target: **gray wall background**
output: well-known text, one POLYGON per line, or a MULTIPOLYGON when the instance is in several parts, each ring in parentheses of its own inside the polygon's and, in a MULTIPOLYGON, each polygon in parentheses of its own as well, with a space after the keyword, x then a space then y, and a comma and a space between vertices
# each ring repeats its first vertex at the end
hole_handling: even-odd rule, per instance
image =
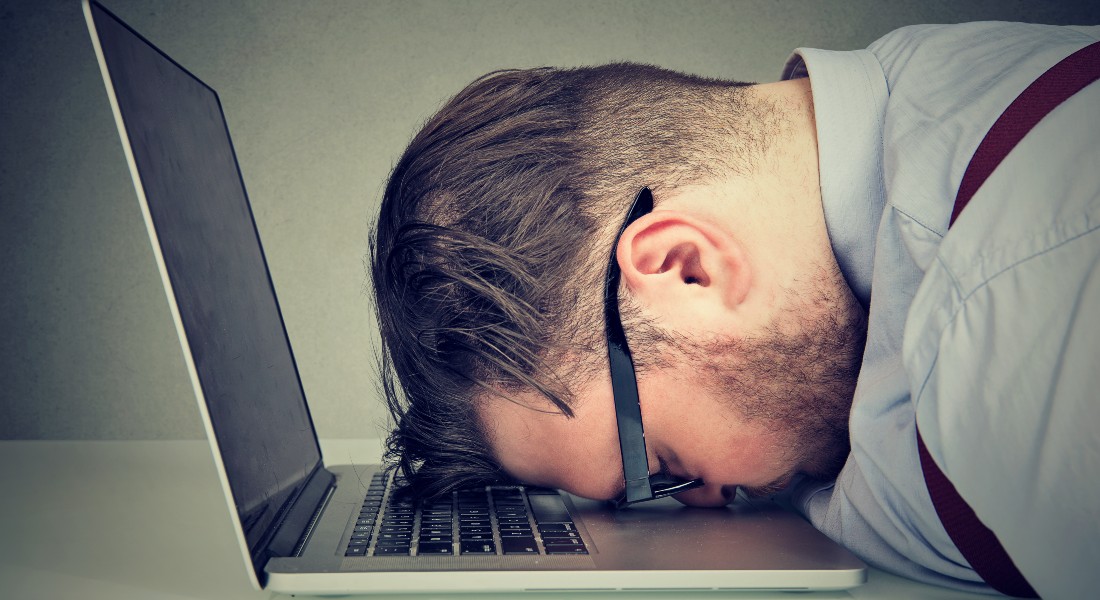
MULTIPOLYGON (((504 67, 592 64, 615 60, 641 61, 706 75, 773 82, 792 48, 803 46, 842 50, 861 48, 892 29, 912 23, 1001 19, 1063 24, 1100 24, 1100 4, 1008 1, 812 2, 737 1, 733 2, 313 1, 161 1, 106 0, 107 6, 220 93, 317 428, 327 438, 379 438, 387 423, 372 362, 377 343, 364 267, 368 229, 389 169, 419 124, 468 81, 485 72, 504 67)), ((204 436, 167 305, 78 0, 14 3, 0 0, 0 439, 178 439, 204 436)))

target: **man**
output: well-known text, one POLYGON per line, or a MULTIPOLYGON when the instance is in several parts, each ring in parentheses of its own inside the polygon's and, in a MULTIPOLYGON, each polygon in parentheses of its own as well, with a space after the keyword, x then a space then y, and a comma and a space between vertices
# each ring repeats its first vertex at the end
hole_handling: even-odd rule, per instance
POLYGON ((464 484, 512 479, 610 500, 624 489, 603 322, 603 286, 609 255, 622 273, 618 308, 634 359, 650 471, 705 483, 676 497, 691 506, 728 503, 739 486, 753 496, 780 493, 823 531, 875 565, 910 577, 966 590, 991 591, 945 531, 922 473, 916 423, 929 456, 998 540, 1028 584, 1045 597, 1085 597, 1100 584, 1095 565, 1100 563, 1100 450, 1097 353, 1100 337, 1100 143, 1100 86, 1088 86, 1057 107, 1008 155, 947 232, 960 181, 983 136, 1015 97, 1054 64, 1100 38, 1100 28, 1066 28, 1000 23, 902 28, 858 52, 796 51, 778 84, 753 85, 707 80, 636 65, 492 73, 459 92, 415 137, 390 178, 373 243, 373 272, 384 350, 383 378, 396 425, 389 448, 421 493, 434 494, 464 484), (629 208, 644 187, 651 190, 655 206, 622 228, 629 208))

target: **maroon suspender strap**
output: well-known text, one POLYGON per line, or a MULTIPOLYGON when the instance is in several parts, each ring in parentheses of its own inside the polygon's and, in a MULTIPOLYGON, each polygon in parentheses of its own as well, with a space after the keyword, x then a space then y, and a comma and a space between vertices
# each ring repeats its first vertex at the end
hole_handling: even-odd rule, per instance
MULTIPOLYGON (((1024 90, 1000 116, 979 145, 963 176, 952 213, 949 226, 953 224, 974 194, 1019 141, 1047 114, 1078 91, 1100 78, 1100 41, 1083 48, 1054 65, 1024 90)), ((925 481, 935 508, 943 526, 956 546, 978 575, 997 591, 1011 596, 1037 597, 1036 592, 1019 571, 992 531, 985 526, 932 459, 917 428, 918 452, 925 481)))
POLYGON ((1070 55, 1049 69, 1024 90, 1001 115, 991 128, 975 152, 962 179, 950 221, 952 225, 973 195, 1018 142, 1045 116, 1064 101, 1100 77, 1100 41, 1083 48, 1070 55))
POLYGON ((918 430, 917 439, 919 456, 924 478, 939 519, 955 545, 980 577, 993 588, 1006 595, 1037 599, 1037 594, 1017 568, 992 531, 984 525, 935 463, 925 446, 918 430))

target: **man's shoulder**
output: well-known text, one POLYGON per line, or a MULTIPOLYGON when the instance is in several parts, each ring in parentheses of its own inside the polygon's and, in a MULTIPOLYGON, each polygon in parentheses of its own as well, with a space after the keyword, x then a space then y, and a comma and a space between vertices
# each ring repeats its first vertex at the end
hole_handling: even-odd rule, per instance
POLYGON ((947 231, 950 208, 971 156, 995 120, 1028 85, 1059 61, 1094 40, 1088 33, 1100 34, 1100 28, 1082 28, 998 22, 981 22, 952 25, 927 25, 902 28, 876 41, 868 50, 879 60, 889 91, 883 127, 883 175, 890 206, 935 235, 929 238, 934 245, 947 231))
POLYGON ((1079 43, 1083 41, 1100 39, 1100 26, 1066 26, 1000 21, 981 21, 953 24, 927 24, 906 26, 887 33, 868 46, 868 50, 877 56, 886 68, 893 70, 903 68, 912 62, 927 63, 951 70, 976 62, 1000 61, 1006 56, 1011 60, 1039 46, 1079 43))
POLYGON ((1028 85, 1051 66, 1078 49, 1100 38, 1100 27, 1074 27, 1010 22, 986 21, 945 25, 915 25, 895 30, 872 43, 867 49, 878 60, 888 84, 891 104, 896 116, 905 116, 918 123, 925 118, 931 123, 960 114, 971 116, 978 111, 992 111, 994 119, 1028 85))

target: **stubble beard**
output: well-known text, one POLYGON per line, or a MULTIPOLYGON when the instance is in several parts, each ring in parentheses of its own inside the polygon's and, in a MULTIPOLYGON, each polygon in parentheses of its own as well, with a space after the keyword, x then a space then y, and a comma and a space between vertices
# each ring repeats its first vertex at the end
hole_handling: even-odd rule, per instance
MULTIPOLYGON (((785 476, 799 472, 824 481, 835 479, 844 465, 850 450, 848 422, 866 339, 867 315, 837 269, 816 268, 814 277, 799 290, 787 290, 779 318, 757 336, 738 339, 720 339, 690 346, 687 353, 695 356, 694 364, 704 371, 703 376, 711 392, 726 399, 736 418, 771 433, 774 447, 786 449, 783 455, 774 457, 776 464, 785 468, 785 476)), ((761 494, 778 490, 766 489, 761 494)))

